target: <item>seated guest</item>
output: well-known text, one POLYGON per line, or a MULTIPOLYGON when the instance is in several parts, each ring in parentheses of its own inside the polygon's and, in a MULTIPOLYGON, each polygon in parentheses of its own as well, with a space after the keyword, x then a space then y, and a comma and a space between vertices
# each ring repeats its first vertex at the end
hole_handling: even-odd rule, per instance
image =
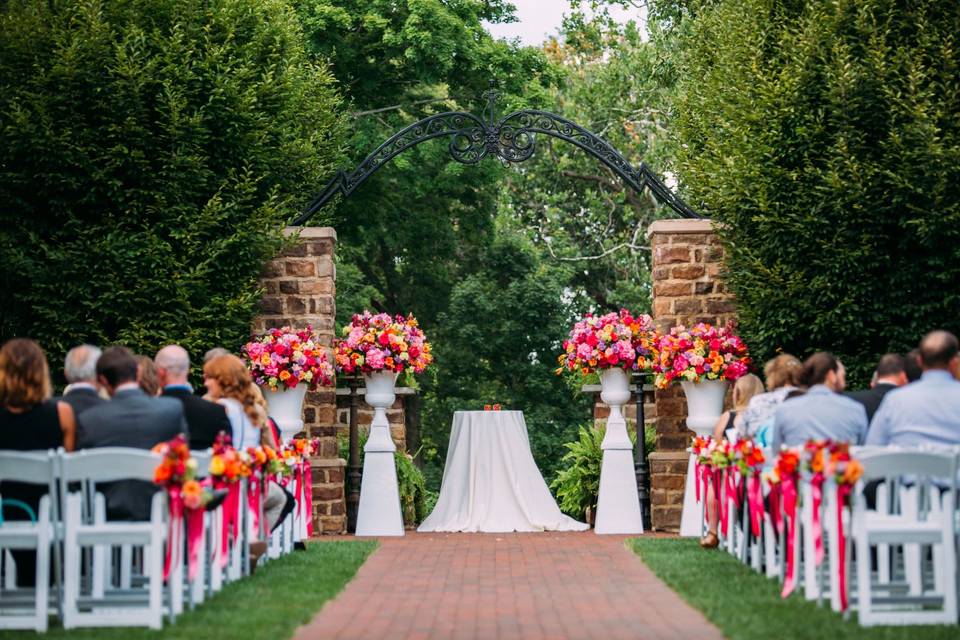
MULTIPOLYGON (((757 376, 752 374, 746 374, 735 381, 733 392, 733 409, 724 412, 717 421, 713 435, 714 439, 734 439, 737 434, 736 424, 743 411, 751 400, 763 391, 763 384, 757 376)), ((701 546, 705 548, 713 548, 718 546, 719 540, 717 533, 719 504, 712 484, 708 486, 706 503, 708 526, 708 532, 700 541, 701 546)))
POLYGON ((908 383, 906 371, 906 358, 898 354, 888 353, 881 358, 876 368, 870 389, 861 391, 849 392, 845 395, 864 405, 867 415, 868 421, 872 419, 883 398, 889 391, 908 383))
POLYGON ((156 354, 155 363, 159 380, 162 387, 162 396, 174 398, 182 402, 190 434, 190 448, 195 449, 206 449, 212 446, 218 434, 223 431, 230 435, 232 429, 224 407, 217 403, 208 401, 196 396, 188 380, 190 361, 186 350, 177 345, 167 345, 156 354))
MULTIPOLYGON (((259 388, 254 385, 246 366, 240 358, 228 354, 216 357, 204 364, 204 383, 212 398, 225 407, 231 426, 233 446, 238 449, 267 445, 277 449, 277 444, 269 427, 265 402, 259 388)), ((264 513, 270 530, 280 521, 284 513, 291 505, 292 498, 277 483, 268 483, 264 506, 264 513)))
POLYGON ((135 358, 137 362, 137 382, 143 392, 149 396, 154 397, 159 396, 161 391, 162 386, 159 380, 157 369, 152 359, 144 355, 136 355, 135 358))
MULTIPOLYGON (((157 444, 171 439, 181 433, 189 435, 182 404, 175 399, 151 397, 142 391, 137 382, 138 365, 134 355, 125 347, 113 347, 106 350, 99 359, 96 367, 99 383, 113 396, 111 401, 85 411, 78 419, 78 448, 129 447, 149 450, 157 444)), ((107 514, 110 519, 135 520, 146 520, 150 518, 151 498, 157 487, 151 482, 131 480, 105 484, 100 488, 107 499, 107 514)))
POLYGON ((915 382, 921 378, 923 371, 920 362, 920 349, 912 349, 905 357, 905 371, 908 383, 915 382))
MULTIPOLYGON (((75 419, 73 409, 66 401, 50 401, 51 387, 48 364, 44 352, 36 342, 29 339, 16 338, 6 342, 0 349, 0 449, 25 451, 50 449, 62 446, 66 451, 73 451, 75 442, 75 419)), ((14 482, 3 482, 0 491, 4 501, 15 500, 22 502, 36 514, 41 497, 47 493, 47 486, 14 482)), ((22 587, 33 586, 35 582, 35 551, 13 550, 12 554, 17 567, 17 581, 22 587)), ((8 503, 3 506, 2 517, 12 521, 32 519, 26 511, 8 503)))
POLYGON ((752 437, 764 447, 769 443, 769 433, 775 411, 791 392, 797 391, 802 364, 796 357, 789 354, 781 354, 765 363, 764 374, 768 391, 757 395, 751 398, 745 410, 740 413, 737 423, 739 437, 752 437))
POLYGON ((96 346, 85 344, 73 348, 67 353, 64 364, 64 375, 69 384, 63 396, 57 399, 69 404, 76 415, 90 407, 99 405, 107 401, 100 394, 97 386, 96 369, 96 363, 101 354, 101 350, 96 346))
POLYGON ((811 439, 827 439, 861 445, 865 436, 868 423, 863 405, 841 394, 845 387, 845 370, 841 362, 832 354, 825 352, 817 352, 804 361, 800 381, 809 388, 805 394, 785 401, 775 412, 771 440, 772 451, 778 452, 782 445, 792 447, 801 446, 811 439))
POLYGON ((920 362, 924 372, 919 381, 891 391, 884 398, 871 423, 866 444, 911 446, 926 445, 960 445, 960 383, 954 378, 960 363, 957 338, 947 331, 934 331, 925 336, 920 345, 920 362))

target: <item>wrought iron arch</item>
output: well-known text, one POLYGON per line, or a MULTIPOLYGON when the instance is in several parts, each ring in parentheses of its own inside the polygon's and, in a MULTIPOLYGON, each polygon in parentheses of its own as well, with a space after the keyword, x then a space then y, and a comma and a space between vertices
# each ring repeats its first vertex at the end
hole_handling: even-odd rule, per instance
POLYGON ((482 95, 487 101, 481 117, 462 111, 440 113, 422 119, 398 131, 364 159, 352 172, 339 171, 313 201, 292 221, 292 225, 302 225, 337 194, 348 197, 369 177, 398 154, 425 141, 441 137, 449 137, 449 151, 452 159, 465 164, 475 164, 487 156, 498 157, 512 164, 530 159, 536 149, 536 134, 546 135, 574 144, 605 165, 638 193, 649 187, 657 200, 685 218, 704 218, 685 203, 644 163, 635 168, 609 143, 581 126, 554 113, 528 109, 515 111, 497 120, 496 105, 499 93, 492 89, 482 95))

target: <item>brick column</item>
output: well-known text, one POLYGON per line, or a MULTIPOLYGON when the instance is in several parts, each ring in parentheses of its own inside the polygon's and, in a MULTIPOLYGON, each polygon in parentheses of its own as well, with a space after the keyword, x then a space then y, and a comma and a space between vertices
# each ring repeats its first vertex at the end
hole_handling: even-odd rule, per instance
MULTIPOLYGON (((699 322, 722 325, 735 318, 735 301, 720 277, 724 255, 724 250, 709 220, 683 220, 657 220, 649 226, 647 233, 652 251, 653 315, 659 330, 666 331, 677 325, 690 326, 699 322)), ((666 389, 655 391, 657 426, 657 451, 650 456, 651 472, 651 504, 654 529, 675 531, 679 526, 687 461, 686 450, 693 433, 685 428, 686 402, 680 385, 672 385, 666 389)))
MULTIPOLYGON (((267 263, 260 283, 264 290, 260 314, 254 319, 252 328, 255 333, 287 325, 302 329, 311 324, 323 345, 331 348, 334 335, 335 309, 335 257, 336 231, 329 227, 287 227, 285 235, 298 238, 275 258, 267 263)), ((321 448, 318 458, 314 460, 313 486, 315 530, 327 533, 341 533, 346 531, 345 509, 343 499, 343 460, 339 459, 335 426, 335 388, 325 387, 308 393, 304 402, 303 419, 307 435, 321 439, 321 448)))

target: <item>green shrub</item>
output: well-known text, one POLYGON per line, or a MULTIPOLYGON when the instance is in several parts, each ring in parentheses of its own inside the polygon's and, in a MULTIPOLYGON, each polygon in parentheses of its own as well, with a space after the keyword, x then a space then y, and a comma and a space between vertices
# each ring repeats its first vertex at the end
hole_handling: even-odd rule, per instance
POLYGON ((218 343, 234 349, 247 337, 259 297, 255 282, 265 263, 281 246, 283 224, 330 174, 341 140, 340 103, 329 71, 309 58, 297 17, 284 0, 62 0, 21 0, 0 4, 0 289, 3 293, 0 338, 26 334, 37 338, 55 357, 80 341, 125 343, 137 351, 151 354, 165 343, 178 341, 195 355, 218 343))
POLYGON ((677 174, 682 176, 689 201, 704 208, 717 222, 727 249, 727 281, 738 299, 741 331, 760 363, 782 349, 802 356, 816 349, 831 349, 847 362, 855 382, 866 382, 880 353, 913 348, 923 333, 937 327, 960 331, 960 259, 960 99, 960 3, 935 0, 872 0, 785 2, 770 0, 706 0, 682 4, 688 10, 674 28, 684 51, 680 96, 671 125, 681 142, 677 174))
MULTIPOLYGON (((556 495, 561 511, 574 518, 583 519, 587 518, 587 508, 595 515, 599 490, 600 474, 603 453, 601 446, 605 433, 605 426, 594 427, 593 423, 580 427, 577 440, 563 444, 568 451, 561 459, 561 467, 551 485, 556 495)), ((647 424, 644 433, 645 452, 648 456, 655 449, 656 435, 655 426, 647 424)), ((632 443, 636 444, 636 433, 628 420, 628 431, 632 443)))

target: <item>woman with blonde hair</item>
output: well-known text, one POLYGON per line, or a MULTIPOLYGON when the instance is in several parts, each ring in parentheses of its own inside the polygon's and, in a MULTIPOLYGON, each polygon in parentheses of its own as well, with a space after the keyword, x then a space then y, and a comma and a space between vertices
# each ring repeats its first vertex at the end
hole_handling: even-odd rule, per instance
POLYGON ((791 392, 798 391, 802 364, 795 356, 788 354, 781 354, 770 360, 765 365, 764 370, 767 392, 754 396, 742 414, 737 426, 739 437, 752 437, 762 446, 768 445, 767 438, 775 411, 791 392))
POLYGON ((231 426, 233 447, 243 449, 264 444, 277 448, 277 444, 267 426, 266 404, 260 391, 253 383, 247 367, 240 358, 231 354, 216 356, 204 365, 204 383, 212 400, 224 406, 231 426))
MULTIPOLYGON (((70 452, 75 448, 76 421, 72 407, 65 402, 51 400, 51 387, 48 362, 42 349, 33 339, 15 338, 6 342, 0 349, 0 449, 25 451, 53 449, 62 446, 70 452)), ((47 487, 17 482, 3 482, 1 492, 6 503, 1 514, 4 520, 27 520, 36 518, 41 497, 47 493, 47 487)), ((20 586, 27 587, 35 585, 36 551, 14 550, 12 554, 17 567, 17 580, 20 586)))
MULTIPOLYGON (((735 440, 737 433, 736 426, 744 411, 752 399, 764 390, 762 381, 754 374, 746 374, 736 380, 733 390, 733 408, 721 414, 715 426, 713 435, 714 439, 719 440, 726 438, 735 440)), ((707 489, 706 503, 708 526, 708 532, 700 541, 701 547, 710 548, 718 546, 719 538, 717 534, 719 503, 712 484, 707 489)))

